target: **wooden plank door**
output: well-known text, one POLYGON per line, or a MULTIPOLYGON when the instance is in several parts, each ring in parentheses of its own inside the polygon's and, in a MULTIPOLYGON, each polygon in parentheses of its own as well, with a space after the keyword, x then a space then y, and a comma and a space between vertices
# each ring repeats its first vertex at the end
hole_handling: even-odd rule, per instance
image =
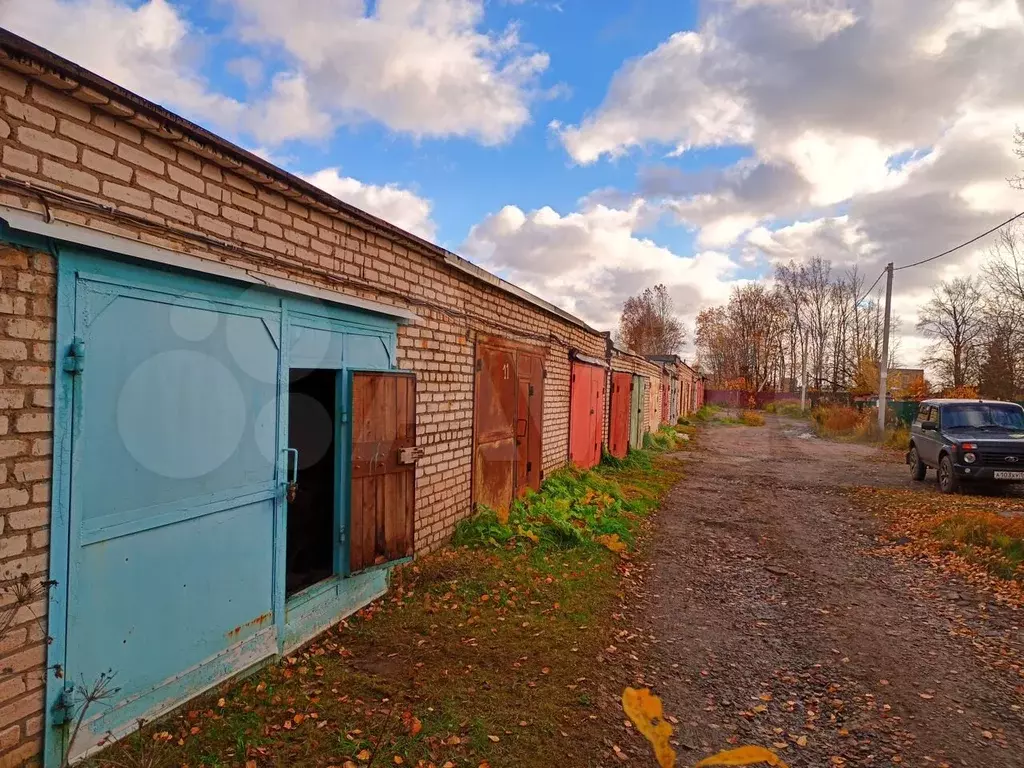
POLYGON ((356 573, 370 567, 412 556, 414 551, 415 464, 402 462, 402 451, 416 446, 415 400, 416 380, 413 374, 392 372, 354 372, 352 376, 352 425, 349 573, 356 573))

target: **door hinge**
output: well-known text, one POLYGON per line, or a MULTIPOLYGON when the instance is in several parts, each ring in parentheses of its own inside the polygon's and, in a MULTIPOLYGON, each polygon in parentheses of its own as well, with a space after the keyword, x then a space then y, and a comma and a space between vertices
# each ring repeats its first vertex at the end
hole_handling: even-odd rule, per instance
POLYGON ((72 375, 77 375, 83 372, 84 368, 85 354, 85 343, 81 338, 75 337, 67 349, 63 364, 63 370, 72 375))
POLYGON ((482 371, 482 359, 477 358, 476 362, 475 369, 478 373, 482 371))
POLYGON ((542 482, 543 481, 545 476, 545 473, 542 469, 539 474, 539 478, 542 482))
POLYGON ((529 473, 532 471, 532 462, 528 461, 526 465, 526 472, 529 473))
POLYGON ((338 535, 338 539, 340 544, 345 544, 347 540, 347 534, 345 530, 340 530, 338 535))
POLYGON ((66 684, 64 689, 60 692, 52 708, 51 723, 54 727, 59 727, 65 725, 71 720, 74 707, 74 688, 71 684, 66 684))
POLYGON ((533 384, 529 384, 528 389, 528 393, 529 397, 533 397, 535 393, 534 387, 533 384))
POLYGON ((339 423, 344 424, 349 421, 349 413, 345 410, 341 410, 339 413, 339 423))

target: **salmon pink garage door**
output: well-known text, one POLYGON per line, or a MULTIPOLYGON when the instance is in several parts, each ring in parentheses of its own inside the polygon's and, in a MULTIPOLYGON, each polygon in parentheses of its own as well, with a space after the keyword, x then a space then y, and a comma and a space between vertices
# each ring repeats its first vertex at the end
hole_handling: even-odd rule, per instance
POLYGON ((609 441, 609 453, 618 458, 625 458, 629 451, 632 382, 633 378, 631 374, 627 373, 615 372, 612 376, 609 441))
POLYGON ((601 458, 601 451, 605 388, 605 369, 596 365, 575 361, 572 368, 571 404, 570 421, 570 461, 583 469, 597 466, 601 458))

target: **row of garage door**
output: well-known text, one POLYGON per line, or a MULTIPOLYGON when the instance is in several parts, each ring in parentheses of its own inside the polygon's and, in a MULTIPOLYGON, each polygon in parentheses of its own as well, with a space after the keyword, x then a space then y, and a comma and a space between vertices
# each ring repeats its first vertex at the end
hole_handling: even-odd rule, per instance
MULTIPOLYGON (((546 374, 544 350, 517 344, 501 339, 488 338, 478 341, 476 354, 475 423, 473 466, 473 492, 475 504, 494 509, 503 517, 513 501, 531 489, 538 489, 543 479, 543 411, 546 374)), ((606 401, 608 370, 601 364, 577 358, 571 365, 569 432, 569 461, 582 468, 594 467, 601 461, 606 408, 609 416, 607 446, 610 453, 621 458, 642 445, 647 378, 629 373, 613 372, 610 383, 610 402, 606 401)))

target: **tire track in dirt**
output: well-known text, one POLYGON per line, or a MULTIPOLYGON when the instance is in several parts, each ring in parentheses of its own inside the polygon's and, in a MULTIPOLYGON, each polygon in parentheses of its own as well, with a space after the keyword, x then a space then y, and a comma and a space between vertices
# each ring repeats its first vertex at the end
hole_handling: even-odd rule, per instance
POLYGON ((951 584, 925 565, 897 561, 878 554, 879 523, 852 503, 842 486, 861 485, 904 487, 911 485, 902 466, 880 460, 872 448, 810 439, 797 424, 770 418, 767 428, 709 427, 684 479, 666 498, 652 538, 641 596, 626 618, 640 638, 631 680, 652 685, 676 719, 681 766, 736 742, 774 747, 791 766, 958 766, 1008 768, 1024 765, 1024 680, 1015 672, 986 665, 960 630, 964 625, 1020 645, 1022 616, 1003 606, 988 603, 963 584, 951 584))

